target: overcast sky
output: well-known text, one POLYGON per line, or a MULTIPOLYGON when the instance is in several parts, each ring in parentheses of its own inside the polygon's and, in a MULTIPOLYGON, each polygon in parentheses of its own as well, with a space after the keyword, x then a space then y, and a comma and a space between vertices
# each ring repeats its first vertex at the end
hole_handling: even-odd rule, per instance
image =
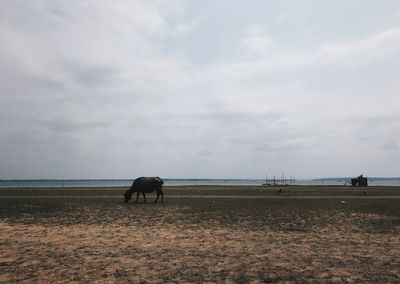
POLYGON ((369 176, 400 176, 400 1, 350 1, 346 0, 326 1, 229 1, 225 0, 177 1, 78 1, 0 0, 0 178, 128 178, 158 175, 162 177, 191 178, 263 178, 265 174, 294 176, 301 178, 355 176, 362 173, 369 176))

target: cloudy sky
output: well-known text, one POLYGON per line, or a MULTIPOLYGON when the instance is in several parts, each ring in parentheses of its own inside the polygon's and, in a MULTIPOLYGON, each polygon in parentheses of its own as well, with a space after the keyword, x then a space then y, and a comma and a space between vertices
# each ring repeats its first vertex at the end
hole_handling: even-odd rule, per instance
POLYGON ((130 178, 149 175, 183 178, 263 178, 265 174, 294 176, 302 178, 353 176, 362 173, 369 176, 400 176, 400 1, 339 0, 335 1, 304 0, 288 1, 230 1, 226 0, 178 1, 103 1, 93 0, 77 1, 1 0, 0 19, 0 178, 130 178))

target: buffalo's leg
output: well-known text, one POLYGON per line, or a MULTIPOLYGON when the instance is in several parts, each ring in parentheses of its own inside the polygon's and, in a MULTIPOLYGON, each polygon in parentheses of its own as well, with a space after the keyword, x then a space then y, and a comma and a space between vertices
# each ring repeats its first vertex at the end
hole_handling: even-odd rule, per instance
POLYGON ((137 192, 137 195, 135 203, 137 203, 139 198, 140 192, 137 192))
POLYGON ((146 203, 147 202, 145 193, 143 190, 142 194, 144 198, 144 203, 146 203))
POLYGON ((159 198, 160 194, 161 193, 157 192, 157 197, 155 201, 154 200, 154 204, 155 202, 156 204, 159 198))

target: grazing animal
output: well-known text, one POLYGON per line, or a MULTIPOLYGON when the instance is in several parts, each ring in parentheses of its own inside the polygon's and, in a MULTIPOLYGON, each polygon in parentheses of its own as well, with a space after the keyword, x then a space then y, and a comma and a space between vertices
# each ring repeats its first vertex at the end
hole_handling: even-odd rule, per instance
POLYGON ((164 193, 163 192, 163 185, 164 183, 162 179, 158 177, 142 177, 135 179, 132 185, 129 190, 128 190, 123 194, 124 198, 124 202, 126 203, 130 200, 131 200, 133 193, 137 192, 137 196, 135 202, 136 204, 138 200, 141 192, 144 198, 144 203, 146 203, 147 202, 145 193, 151 193, 155 191, 157 192, 157 197, 154 202, 155 204, 158 200, 160 195, 161 195, 161 202, 163 202, 164 193))

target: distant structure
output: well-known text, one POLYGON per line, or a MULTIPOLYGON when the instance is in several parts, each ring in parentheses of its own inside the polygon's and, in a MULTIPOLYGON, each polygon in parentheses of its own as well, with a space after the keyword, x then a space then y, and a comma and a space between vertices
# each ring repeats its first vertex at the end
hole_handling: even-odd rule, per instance
POLYGON ((267 174, 266 176, 265 183, 261 184, 264 186, 288 186, 295 185, 295 177, 293 176, 292 178, 292 175, 289 179, 285 177, 285 176, 284 172, 280 178, 275 178, 277 177, 273 176, 273 179, 268 179, 267 174))
POLYGON ((368 179, 362 175, 361 175, 356 178, 351 179, 351 183, 352 187, 367 187, 368 185, 368 179))

